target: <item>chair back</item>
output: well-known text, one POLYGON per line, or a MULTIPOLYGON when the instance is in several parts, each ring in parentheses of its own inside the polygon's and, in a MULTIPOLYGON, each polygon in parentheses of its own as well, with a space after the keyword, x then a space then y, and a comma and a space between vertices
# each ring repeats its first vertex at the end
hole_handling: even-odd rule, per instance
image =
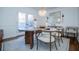
POLYGON ((78 28, 76 27, 66 27, 65 33, 67 37, 68 36, 77 37, 78 35, 78 28))

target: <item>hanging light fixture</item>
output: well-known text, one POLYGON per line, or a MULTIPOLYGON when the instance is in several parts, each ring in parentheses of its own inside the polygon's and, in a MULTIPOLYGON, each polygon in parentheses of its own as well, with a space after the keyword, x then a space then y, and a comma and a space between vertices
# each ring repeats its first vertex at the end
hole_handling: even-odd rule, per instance
POLYGON ((41 7, 39 11, 39 16, 45 16, 46 15, 46 11, 44 7, 41 7))

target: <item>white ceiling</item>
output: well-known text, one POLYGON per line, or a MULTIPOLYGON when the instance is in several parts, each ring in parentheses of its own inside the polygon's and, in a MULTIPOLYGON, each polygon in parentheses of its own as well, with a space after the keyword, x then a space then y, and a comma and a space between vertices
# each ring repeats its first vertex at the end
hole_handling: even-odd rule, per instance
MULTIPOLYGON (((45 7, 46 10, 49 10, 57 8, 58 7, 45 7)), ((42 7, 32 7, 33 9, 38 10, 42 7)))

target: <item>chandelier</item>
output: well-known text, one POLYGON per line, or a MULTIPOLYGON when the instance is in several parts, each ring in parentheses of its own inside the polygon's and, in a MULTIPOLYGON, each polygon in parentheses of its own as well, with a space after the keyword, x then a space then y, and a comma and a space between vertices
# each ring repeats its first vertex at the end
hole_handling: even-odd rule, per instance
POLYGON ((39 11, 39 16, 45 16, 46 15, 46 11, 44 7, 41 7, 39 11))

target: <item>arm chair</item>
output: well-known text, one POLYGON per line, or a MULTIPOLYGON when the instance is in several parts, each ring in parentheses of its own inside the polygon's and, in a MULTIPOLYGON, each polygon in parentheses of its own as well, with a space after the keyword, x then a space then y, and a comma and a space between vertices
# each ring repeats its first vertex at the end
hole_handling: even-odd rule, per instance
POLYGON ((56 31, 51 34, 55 37, 56 41, 58 41, 59 47, 61 42, 63 43, 63 42, 62 38, 64 34, 64 30, 61 26, 61 29, 60 27, 56 27, 52 29, 56 31))
POLYGON ((54 45, 57 51, 57 49, 55 37, 51 35, 51 32, 41 32, 43 33, 39 35, 37 39, 37 51, 38 49, 38 40, 39 40, 44 43, 47 44, 48 44, 48 45, 50 49, 51 52, 51 46, 53 46, 54 45))
POLYGON ((76 27, 67 27, 65 31, 65 36, 70 37, 77 38, 78 36, 78 28, 76 27))

